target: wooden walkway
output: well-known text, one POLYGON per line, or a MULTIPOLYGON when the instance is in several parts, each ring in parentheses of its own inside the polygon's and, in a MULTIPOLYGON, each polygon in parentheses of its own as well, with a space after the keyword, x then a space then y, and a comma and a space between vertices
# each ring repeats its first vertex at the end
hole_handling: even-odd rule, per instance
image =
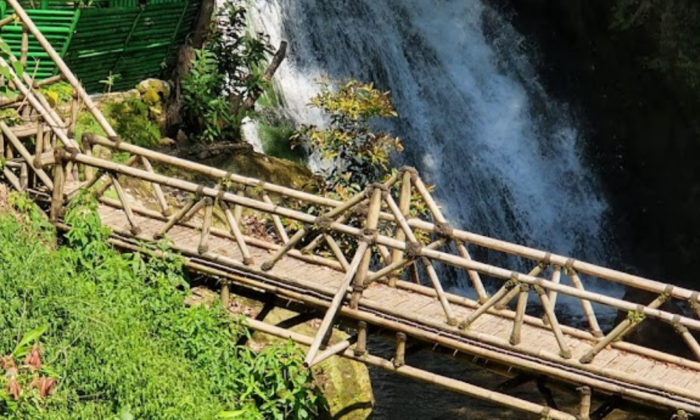
MULTIPOLYGON (((611 347, 605 348, 591 364, 581 364, 577 360, 590 350, 596 342, 565 333, 567 343, 573 354, 569 361, 562 361, 558 354, 559 346, 550 328, 525 323, 522 328, 522 345, 517 348, 509 344, 513 322, 512 317, 493 311, 482 316, 465 333, 446 324, 442 307, 438 299, 426 288, 420 292, 390 287, 384 284, 376 283, 364 291, 359 309, 380 318, 399 322, 417 317, 419 322, 407 321, 405 331, 417 329, 502 355, 498 360, 506 360, 509 365, 539 374, 545 371, 554 378, 571 383, 595 385, 600 390, 598 380, 609 384, 608 392, 640 401, 654 400, 654 396, 673 396, 678 404, 690 412, 700 413, 700 371, 654 359, 631 351, 611 347)), ((244 266, 242 254, 229 238, 220 237, 212 238, 209 252, 204 255, 198 253, 200 231, 182 226, 175 226, 167 237, 172 240, 177 250, 202 262, 210 262, 213 266, 230 265, 231 260, 238 261, 235 271, 258 278, 262 277, 291 290, 302 290, 330 300, 339 288, 345 273, 326 267, 315 265, 290 256, 283 257, 272 270, 265 272, 258 265, 244 266), (222 264, 220 256, 228 257, 222 264)), ((99 211, 104 224, 121 237, 131 237, 130 225, 123 210, 101 204, 99 211)), ((137 239, 149 241, 166 223, 141 216, 136 216, 143 230, 137 239)), ((453 306, 456 315, 462 320, 475 311, 476 303, 453 295, 455 302, 465 302, 453 306)), ((250 246, 251 256, 256 261, 267 261, 271 250, 250 246)), ((460 350, 467 348, 455 346, 460 350)))
MULTIPOLYGON (((317 337, 306 337, 249 318, 249 327, 310 346, 304 362, 310 367, 335 354, 547 419, 564 420, 602 419, 608 411, 605 405, 594 413, 591 396, 611 396, 663 411, 665 417, 684 420, 700 411, 700 293, 533 248, 491 238, 451 226, 415 169, 403 168, 382 184, 369 185, 355 196, 341 201, 263 182, 123 143, 76 78, 16 0, 7 0, 23 27, 23 40, 33 37, 61 72, 45 80, 32 80, 29 71, 16 73, 16 65, 28 62, 26 49, 19 57, 0 58, 1 65, 20 94, 15 98, 0 98, 0 105, 16 110, 22 124, 12 127, 0 120, 0 156, 4 157, 0 181, 47 204, 50 220, 60 228, 68 229, 61 216, 82 189, 99 200, 99 215, 112 232, 111 241, 121 248, 138 251, 142 245, 168 237, 171 249, 185 256, 188 268, 223 279, 222 300, 227 301, 229 282, 324 311, 317 337), (455 380, 412 367, 406 357, 407 339, 438 345, 525 375, 544 376, 581 392, 578 413, 557 410, 553 401, 528 401, 470 384, 469 378, 455 380), (624 342, 624 337, 647 319, 659 321, 683 338, 688 359, 624 342), (396 334, 396 352, 392 361, 376 357, 366 346, 368 324, 396 334), (69 112, 59 115, 38 89, 62 81, 68 82, 75 90, 69 112), (594 281, 650 293, 655 299, 644 305, 592 291, 588 286, 594 281), (327 347, 324 340, 339 315, 357 325, 355 337, 327 347), (446 293, 441 273, 461 273, 476 296, 475 300, 446 293), (84 133, 79 144, 72 133, 82 108, 89 110, 107 137, 84 133), (585 322, 564 326, 558 319, 562 298, 581 304, 585 322), (592 304, 604 305, 611 312, 628 313, 628 317, 606 332, 592 304), (480 260, 474 256, 500 254, 516 266, 507 267, 480 260), (663 310, 666 301, 688 309, 681 314, 663 310), (105 157, 111 152, 129 156, 123 165, 105 157)), ((15 22, 15 17, 0 21, 0 26, 15 22)))

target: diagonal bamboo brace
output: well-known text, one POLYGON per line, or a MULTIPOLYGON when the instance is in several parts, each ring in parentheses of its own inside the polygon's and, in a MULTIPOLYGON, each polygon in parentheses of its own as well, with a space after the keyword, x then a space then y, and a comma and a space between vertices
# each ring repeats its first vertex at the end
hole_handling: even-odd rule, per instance
POLYGON ((321 345, 333 322, 353 280, 363 258, 365 253, 369 246, 367 242, 360 242, 357 250, 350 267, 332 301, 330 306, 325 315, 321 325, 313 342, 310 347, 305 359, 306 366, 311 366, 321 345))
MULTIPOLYGON (((272 214, 272 217, 275 228, 283 243, 289 242, 289 238, 280 217, 276 214, 272 214)), ((269 194, 263 194, 263 201, 269 204, 274 204, 268 195, 269 194)))
MULTIPOLYGON (((158 203, 161 209, 162 214, 167 217, 172 216, 172 210, 169 206, 166 200, 161 187, 160 184, 155 183, 151 183, 158 203)), ((149 159, 141 155, 141 161, 144 169, 151 173, 155 173, 149 159)))
MULTIPOLYGON (((500 302, 499 301, 495 308, 497 310, 502 310, 506 308, 510 303, 517 295, 517 291, 508 294, 502 298, 500 302)), ((540 263, 532 269, 528 274, 528 276, 537 277, 547 268, 547 264, 540 263)))
POLYGON ((307 229, 304 227, 298 231, 288 242, 284 244, 272 258, 265 262, 261 266, 262 271, 268 271, 272 269, 277 262, 286 255, 289 251, 293 249, 298 242, 300 242, 307 233, 307 229))
POLYGON ((548 319, 550 327, 554 334, 560 349, 560 356, 565 359, 568 359, 572 357, 571 351, 566 343, 559 323, 553 308, 546 292, 541 286, 535 285, 535 290, 539 297, 542 306, 548 319))
MULTIPOLYGON (((479 273, 473 270, 466 270, 469 278, 477 294, 478 298, 478 303, 485 303, 488 299, 488 294, 485 289, 479 273)), ((456 245, 459 253, 461 257, 468 261, 472 261, 472 258, 468 250, 466 245, 461 241, 455 240, 456 245)))
MULTIPOLYGON (((622 339, 627 334, 636 328, 645 318, 643 311, 644 307, 642 305, 638 305, 638 310, 635 312, 630 312, 627 318, 619 324, 609 333, 604 337, 587 353, 578 361, 583 364, 590 364, 598 354, 606 347, 615 341, 622 339)), ((668 294, 662 294, 646 307, 650 309, 655 309, 661 306, 668 298, 668 294)), ((670 291, 671 286, 666 289, 670 291)))
POLYGON ((700 360, 700 345, 694 336, 689 332, 688 328, 680 324, 680 316, 676 315, 673 320, 672 324, 674 328, 682 337, 696 358, 696 359, 700 360))
POLYGON ((111 181, 114 186, 123 209, 129 223, 131 227, 131 232, 137 236, 141 233, 141 229, 138 225, 125 192, 122 187, 116 175, 110 175, 111 181))
POLYGON ((252 265, 254 262, 252 258, 244 237, 240 229, 239 224, 236 220, 227 204, 223 201, 220 201, 219 203, 224 212, 229 229, 231 234, 235 239, 241 253, 243 257, 243 263, 246 265, 252 265))
MULTIPOLYGON (((592 305, 590 301, 585 299, 579 299, 583 310, 589 324, 590 331, 594 336, 599 338, 603 336, 602 330, 598 322, 593 309, 592 305)), ((585 290, 583 284, 575 270, 569 267, 567 269, 567 274, 576 288, 583 291, 585 290)))
POLYGON ((459 328, 463 330, 466 329, 481 316, 493 307, 497 305, 500 300, 511 292, 517 285, 517 281, 513 278, 507 281, 496 293, 473 312, 463 321, 459 324, 459 328))
POLYGON ((199 203, 192 199, 191 198, 180 211, 170 218, 162 228, 154 235, 154 239, 158 240, 164 237, 177 223, 181 222, 190 211, 199 203))

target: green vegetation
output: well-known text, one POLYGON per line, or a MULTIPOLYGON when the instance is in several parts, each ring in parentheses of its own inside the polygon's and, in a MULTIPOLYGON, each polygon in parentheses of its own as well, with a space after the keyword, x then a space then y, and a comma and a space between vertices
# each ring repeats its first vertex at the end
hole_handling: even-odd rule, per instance
POLYGON ((213 419, 217 418, 256 419, 314 419, 322 403, 307 370, 302 368, 302 353, 291 344, 270 346, 258 354, 236 343, 247 331, 219 307, 185 307, 183 301, 187 291, 180 258, 169 253, 165 244, 156 249, 144 248, 141 253, 117 253, 106 241, 109 231, 100 225, 94 199, 85 193, 68 209, 65 219, 73 228, 65 235, 65 246, 55 249, 49 246, 48 226, 36 208, 20 195, 12 200, 19 216, 8 213, 0 214, 0 329, 0 356, 6 356, 0 367, 0 417, 11 419, 213 419), (39 235, 26 221, 43 226, 39 235), (164 258, 151 258, 158 251, 164 258))
POLYGON ((365 84, 352 79, 341 83, 323 83, 321 93, 311 100, 311 105, 324 111, 329 119, 328 127, 302 126, 294 138, 295 144, 307 146, 326 160, 332 162, 332 167, 320 175, 326 180, 326 188, 344 197, 355 194, 369 184, 385 179, 390 173, 389 159, 391 152, 401 152, 403 149, 399 138, 395 138, 384 132, 374 132, 370 125, 373 120, 379 118, 396 117, 397 115, 390 101, 389 93, 379 91, 371 84, 365 84))
MULTIPOLYGON (((154 120, 149 106, 139 98, 127 98, 122 100, 115 100, 107 101, 102 104, 102 113, 122 139, 127 142, 144 147, 153 147, 159 144, 161 137, 160 127, 154 120)), ((104 131, 89 111, 84 111, 79 114, 75 130, 75 138, 80 139, 83 133, 91 133, 105 136, 104 131)))
POLYGON ((263 148, 265 154, 282 159, 285 159, 303 165, 305 162, 305 157, 300 148, 292 149, 292 142, 296 129, 295 125, 289 120, 266 116, 262 116, 256 121, 258 132, 263 148))
POLYGON ((272 52, 269 42, 261 36, 249 34, 245 29, 245 8, 229 3, 217 13, 219 28, 211 33, 207 44, 204 49, 195 51, 195 55, 190 72, 182 79, 182 107, 181 112, 186 126, 194 138, 201 142, 208 143, 226 140, 240 140, 240 126, 244 117, 252 114, 252 106, 255 100, 268 84, 263 79, 264 66, 268 54, 272 52))

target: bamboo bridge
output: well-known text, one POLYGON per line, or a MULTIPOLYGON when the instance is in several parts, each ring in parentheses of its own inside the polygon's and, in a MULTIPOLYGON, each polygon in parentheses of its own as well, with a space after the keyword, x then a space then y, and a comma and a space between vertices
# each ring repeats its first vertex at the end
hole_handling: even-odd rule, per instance
POLYGON ((700 414, 700 348, 695 333, 700 330, 700 302, 698 292, 631 275, 567 257, 479 235, 450 225, 416 170, 404 167, 386 182, 370 185, 347 201, 339 201, 234 174, 122 142, 85 90, 16 0, 7 0, 17 18, 0 20, 0 25, 22 24, 24 47, 33 36, 60 71, 60 75, 34 81, 31 69, 19 73, 15 63, 27 64, 27 49, 0 60, 10 77, 4 81, 22 94, 3 105, 17 109, 22 121, 16 126, 0 120, 0 152, 4 158, 0 179, 15 189, 30 194, 46 207, 51 221, 60 228, 68 229, 62 218, 65 207, 84 190, 99 198, 99 214, 104 225, 111 229, 111 243, 130 251, 166 239, 171 249, 185 256, 188 269, 222 279, 222 300, 228 302, 229 285, 261 291, 325 313, 317 336, 307 337, 248 318, 250 328, 308 345, 305 364, 312 366, 337 355, 544 418, 563 420, 604 418, 609 408, 596 408, 595 398, 614 398, 660 410, 666 417, 683 419, 700 414), (497 389, 486 389, 470 383, 469 378, 451 379, 410 366, 406 351, 407 342, 427 343, 500 366, 515 377, 497 389), (543 376, 578 392, 578 407, 572 413, 558 408, 553 401, 529 401, 506 394, 530 375, 543 376), (687 343, 687 358, 628 343, 621 340, 647 319, 663 322, 687 343), (64 80, 73 86, 74 98, 65 118, 41 94, 38 88, 64 80), (397 342, 392 361, 373 355, 366 341, 370 326, 390 332, 397 342), (596 292, 590 287, 608 284, 652 293, 656 298, 644 305, 596 292), (89 109, 107 136, 86 134, 77 142, 73 133, 80 108, 89 109), (327 346, 324 340, 337 318, 355 326, 356 335, 337 344, 327 346), (474 299, 446 292, 446 278, 462 271, 473 289, 474 299), (563 322, 563 299, 580 305, 584 322, 563 322), (629 315, 610 329, 600 319, 601 308, 629 315), (123 164, 104 158, 106 150, 129 155, 123 164), (672 313, 661 308, 665 302, 675 302, 686 313, 672 313), (494 255, 508 256, 511 267, 492 263, 494 255), (187 174, 187 178, 168 175, 187 174))

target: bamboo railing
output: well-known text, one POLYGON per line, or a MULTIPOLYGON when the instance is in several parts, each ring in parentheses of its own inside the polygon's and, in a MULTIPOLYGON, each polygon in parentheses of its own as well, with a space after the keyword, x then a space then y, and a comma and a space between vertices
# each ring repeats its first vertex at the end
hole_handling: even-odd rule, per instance
MULTIPOLYGON (((0 106, 16 109, 21 124, 13 126, 0 121, 0 151, 5 161, 1 178, 14 188, 50 199, 50 220, 61 226, 62 211, 81 189, 92 193, 103 205, 122 210, 129 225, 125 230, 114 226, 117 235, 153 242, 167 237, 175 226, 184 226, 198 232, 198 246, 193 250, 173 243, 173 249, 196 259, 210 261, 263 277, 287 257, 340 271, 344 278, 332 297, 317 304, 327 309, 317 336, 310 341, 305 363, 310 367, 337 353, 357 358, 365 353, 366 329, 362 321, 386 326, 388 321, 368 316, 366 311, 384 313, 405 320, 389 326, 399 333, 393 370, 404 371, 406 338, 414 337, 508 363, 513 361, 503 354, 469 346, 454 337, 462 337, 546 362, 531 369, 547 374, 549 363, 586 370, 611 380, 644 386, 628 374, 599 367, 595 362, 602 349, 611 346, 664 362, 700 371, 700 347, 696 337, 700 327, 700 300, 697 292, 452 227, 416 170, 405 166, 384 183, 372 184, 356 195, 341 201, 272 184, 163 154, 122 142, 65 64, 15 0, 8 0, 28 35, 35 36, 62 73, 44 81, 33 80, 30 72, 16 73, 12 63, 28 63, 24 49, 19 58, 0 59, 0 66, 9 70, 12 79, 4 81, 21 93, 17 98, 0 100, 0 106), (398 313, 362 298, 365 290, 375 283, 433 297, 440 305, 443 321, 432 324, 416 316, 398 313), (648 318, 664 322, 684 340, 691 358, 679 357, 621 341, 648 318), (356 341, 326 347, 323 342, 337 315, 351 314, 360 321, 356 341), (556 354, 525 350, 521 333, 524 325, 534 325, 554 336, 559 350, 556 354), (50 106, 38 88, 66 80, 75 93, 66 116, 50 106), (656 295, 646 306, 595 291, 590 285, 612 283, 656 295), (484 314, 495 314, 509 321, 509 340, 475 331, 471 327, 484 314), (78 113, 84 108, 90 111, 108 137, 85 133, 79 143, 73 136, 78 113), (447 267, 463 272, 473 293, 473 299, 448 293, 447 267), (585 324, 561 322, 563 297, 579 303, 585 324), (225 238, 240 251, 240 260, 218 254, 210 245, 213 237, 225 238), (600 308, 628 314, 627 318, 603 331, 600 308), (99 147, 130 155, 125 164, 99 158, 93 149, 99 147), (595 343, 583 357, 572 360, 571 341, 575 339, 595 343), (500 260, 481 261, 477 256, 497 253, 519 259, 519 265, 505 268, 500 260), (408 327, 420 321, 452 335, 445 337, 408 327), (196 182, 163 174, 193 172, 207 180, 196 182), (143 217, 161 222, 159 230, 152 233, 139 224, 143 217), (672 313, 661 305, 671 302, 690 309, 690 313, 672 313), (251 247, 267 249, 271 253, 263 260, 254 260, 251 247), (456 304, 474 309, 468 316, 460 319, 453 308, 456 304), (132 198, 134 182, 152 197, 132 198)), ((657 389, 695 401, 698 397, 671 385, 659 384, 657 389)), ((694 407, 643 394, 649 401, 692 411, 694 407)), ((590 381, 586 385, 619 392, 619 386, 590 381)), ((564 379, 569 374, 565 369, 555 372, 564 379)), ((297 294, 296 299, 306 302, 314 300, 297 294)), ((519 365, 527 370, 530 362, 519 360, 519 365)), ((642 395, 636 388, 627 393, 642 395)))

